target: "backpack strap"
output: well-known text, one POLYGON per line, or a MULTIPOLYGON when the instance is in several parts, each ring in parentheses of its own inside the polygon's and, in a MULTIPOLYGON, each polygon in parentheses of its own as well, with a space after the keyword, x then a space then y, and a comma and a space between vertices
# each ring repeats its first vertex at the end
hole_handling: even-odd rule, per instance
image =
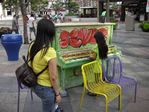
POLYGON ((48 64, 42 71, 36 74, 37 76, 37 77, 42 73, 48 68, 48 64))
MULTIPOLYGON (((37 77, 42 73, 48 68, 48 64, 43 70, 36 74, 37 77)), ((27 60, 24 55, 22 57, 25 63, 29 66, 28 63, 30 60, 27 60)))

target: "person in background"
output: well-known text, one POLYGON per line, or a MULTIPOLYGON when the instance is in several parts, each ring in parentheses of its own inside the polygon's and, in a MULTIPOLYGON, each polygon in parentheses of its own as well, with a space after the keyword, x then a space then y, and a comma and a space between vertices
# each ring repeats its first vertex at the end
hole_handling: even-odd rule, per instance
POLYGON ((106 22, 106 11, 105 8, 101 14, 101 21, 102 23, 106 22))
POLYGON ((57 58, 55 49, 51 46, 51 44, 55 36, 56 31, 55 26, 53 22, 47 19, 44 18, 40 20, 39 21, 37 25, 37 34, 35 39, 31 44, 29 48, 29 52, 30 64, 33 69, 33 70, 35 73, 39 73, 41 71, 48 65, 48 67, 43 73, 38 76, 37 80, 37 84, 36 86, 32 88, 36 95, 41 98, 43 110, 43 112, 54 112, 55 107, 55 103, 56 104, 61 102, 61 97, 58 82, 57 63, 57 58))
POLYGON ((52 21, 49 15, 48 16, 47 14, 43 16, 43 19, 47 19, 51 21, 52 21))
POLYGON ((19 16, 18 15, 14 15, 13 17, 12 24, 12 33, 14 31, 17 35, 19 32, 19 26, 18 22, 19 16))
POLYGON ((35 22, 34 14, 31 14, 31 15, 28 20, 29 30, 30 37, 30 41, 32 41, 31 34, 34 33, 34 37, 36 35, 35 30, 35 24, 34 26, 35 22))

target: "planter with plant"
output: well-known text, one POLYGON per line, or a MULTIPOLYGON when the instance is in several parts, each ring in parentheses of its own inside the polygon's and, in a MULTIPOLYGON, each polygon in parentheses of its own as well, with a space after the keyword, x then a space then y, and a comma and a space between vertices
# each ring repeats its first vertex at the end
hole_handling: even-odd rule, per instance
POLYGON ((113 27, 114 30, 116 30, 118 22, 114 17, 110 17, 110 22, 115 23, 115 25, 113 27))
POLYGON ((12 33, 12 29, 8 27, 1 27, 0 30, 0 37, 1 39, 1 35, 6 34, 11 34, 12 33))
POLYGON ((142 30, 142 31, 147 32, 149 32, 149 22, 145 21, 143 21, 140 25, 140 26, 142 30))

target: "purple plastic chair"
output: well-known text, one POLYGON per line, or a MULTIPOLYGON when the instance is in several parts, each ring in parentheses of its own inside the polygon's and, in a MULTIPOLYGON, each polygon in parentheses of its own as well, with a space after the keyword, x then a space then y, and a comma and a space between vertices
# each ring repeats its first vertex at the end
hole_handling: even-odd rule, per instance
MULTIPOLYGON (((18 88, 18 93, 17 106, 17 112, 21 111, 20 110, 20 93, 21 89, 29 89, 23 85, 22 84, 21 82, 17 80, 18 88)), ((33 96, 32 91, 30 88, 31 100, 33 100, 33 96)))
POLYGON ((102 62, 103 76, 105 80, 111 83, 115 83, 120 84, 120 87, 121 85, 123 91, 127 91, 129 89, 133 87, 135 91, 134 92, 134 102, 136 102, 137 86, 137 81, 134 79, 125 75, 124 74, 122 70, 122 63, 119 57, 115 55, 109 57, 103 61, 102 62))

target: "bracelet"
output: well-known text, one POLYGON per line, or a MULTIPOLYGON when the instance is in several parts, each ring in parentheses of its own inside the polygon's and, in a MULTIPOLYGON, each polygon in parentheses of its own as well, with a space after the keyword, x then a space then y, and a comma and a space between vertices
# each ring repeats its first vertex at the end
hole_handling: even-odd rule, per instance
POLYGON ((55 95, 58 96, 61 94, 59 93, 57 94, 55 95))

